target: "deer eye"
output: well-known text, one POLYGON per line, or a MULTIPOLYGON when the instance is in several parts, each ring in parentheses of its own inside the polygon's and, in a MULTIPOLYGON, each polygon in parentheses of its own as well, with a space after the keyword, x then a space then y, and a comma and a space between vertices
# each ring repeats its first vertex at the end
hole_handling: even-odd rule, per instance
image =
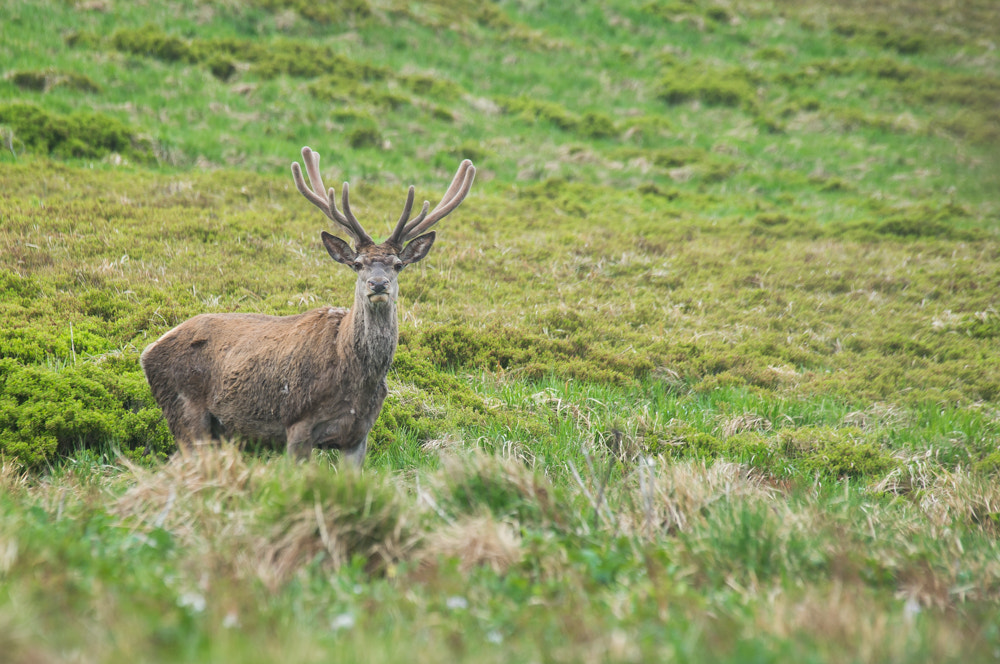
POLYGON ((360 271, 364 266, 364 262, 360 259, 356 259, 351 265, 352 269, 356 271, 360 271))
POLYGON ((396 261, 393 265, 393 269, 398 272, 402 270, 405 266, 405 264, 401 261, 396 261))

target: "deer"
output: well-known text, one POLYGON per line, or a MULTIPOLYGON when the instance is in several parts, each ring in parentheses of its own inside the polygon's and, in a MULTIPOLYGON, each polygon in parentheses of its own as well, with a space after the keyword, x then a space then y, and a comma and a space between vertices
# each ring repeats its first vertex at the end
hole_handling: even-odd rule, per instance
POLYGON ((301 194, 336 224, 335 228, 353 244, 324 230, 319 236, 330 257, 357 273, 352 308, 325 306, 295 315, 276 316, 253 313, 207 313, 194 316, 165 333, 141 352, 140 362, 154 396, 180 449, 219 439, 240 438, 285 447, 290 457, 306 461, 315 449, 337 449, 343 458, 360 468, 364 464, 369 434, 388 394, 387 377, 398 343, 398 274, 406 267, 425 258, 437 237, 429 229, 457 208, 470 191, 477 170, 469 160, 462 161, 443 198, 431 212, 426 200, 419 214, 410 220, 416 188, 410 186, 402 213, 389 238, 377 245, 350 210, 348 182, 344 182, 339 210, 334 189, 325 190, 319 167, 320 154, 305 146, 301 152, 310 185, 306 185, 298 160, 291 167, 294 183, 301 194))

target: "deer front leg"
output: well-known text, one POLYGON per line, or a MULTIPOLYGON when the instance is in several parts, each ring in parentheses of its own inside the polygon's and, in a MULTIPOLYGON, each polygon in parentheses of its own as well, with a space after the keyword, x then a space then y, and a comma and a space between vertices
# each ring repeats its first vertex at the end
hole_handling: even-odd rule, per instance
POLYGON ((362 468, 366 454, 367 444, 367 434, 360 442, 352 448, 344 449, 342 452, 342 456, 345 460, 350 462, 358 469, 362 468))
POLYGON ((289 456, 299 462, 308 461, 311 455, 313 447, 312 430, 311 423, 307 422, 299 422, 287 428, 286 432, 287 442, 286 448, 289 456))

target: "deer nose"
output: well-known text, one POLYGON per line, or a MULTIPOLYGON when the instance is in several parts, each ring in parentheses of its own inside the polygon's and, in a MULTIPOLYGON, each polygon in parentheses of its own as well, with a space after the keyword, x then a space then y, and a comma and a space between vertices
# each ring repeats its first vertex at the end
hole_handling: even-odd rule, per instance
POLYGON ((370 291, 377 294, 387 292, 389 285, 389 279, 382 277, 378 278, 374 278, 368 279, 367 284, 370 291))

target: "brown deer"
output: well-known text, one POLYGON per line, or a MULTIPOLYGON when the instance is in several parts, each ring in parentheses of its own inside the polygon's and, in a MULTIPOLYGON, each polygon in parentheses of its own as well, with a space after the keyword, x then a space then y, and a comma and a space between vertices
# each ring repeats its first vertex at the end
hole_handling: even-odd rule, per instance
POLYGON ((399 271, 427 256, 436 236, 427 230, 454 210, 469 193, 476 171, 470 160, 463 161, 441 202, 429 214, 427 201, 416 218, 409 220, 414 200, 414 187, 410 186, 403 212, 390 237, 377 245, 350 211, 348 183, 344 183, 341 197, 343 212, 336 207, 334 189, 325 190, 319 170, 319 154, 304 146, 302 155, 312 188, 305 184, 298 162, 291 164, 296 188, 339 226, 339 230, 353 241, 354 248, 340 238, 322 231, 321 239, 331 258, 357 272, 354 303, 351 309, 325 307, 284 317, 245 313, 197 315, 169 331, 144 350, 140 361, 153 393, 179 446, 230 436, 285 444, 289 454, 298 459, 308 458, 313 448, 335 448, 360 467, 365 457, 368 436, 387 395, 386 376, 398 344, 397 300, 399 271))

